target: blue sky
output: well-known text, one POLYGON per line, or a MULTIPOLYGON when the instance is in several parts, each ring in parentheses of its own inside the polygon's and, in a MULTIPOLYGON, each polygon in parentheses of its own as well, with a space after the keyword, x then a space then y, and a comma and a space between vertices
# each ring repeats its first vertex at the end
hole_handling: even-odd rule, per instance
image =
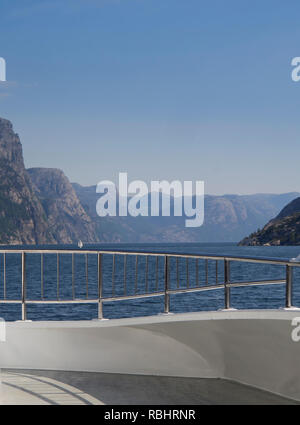
POLYGON ((299 191, 300 123, 300 84, 291 80, 291 58, 300 55, 299 1, 293 0, 282 1, 274 0, 67 0, 0 0, 0 55, 6 59, 8 84, 0 84, 0 116, 10 119, 21 138, 27 167, 41 166, 62 168, 70 179, 87 186, 104 179, 114 180, 119 172, 128 172, 129 180, 140 179, 147 181, 159 179, 205 180, 207 194, 299 191))

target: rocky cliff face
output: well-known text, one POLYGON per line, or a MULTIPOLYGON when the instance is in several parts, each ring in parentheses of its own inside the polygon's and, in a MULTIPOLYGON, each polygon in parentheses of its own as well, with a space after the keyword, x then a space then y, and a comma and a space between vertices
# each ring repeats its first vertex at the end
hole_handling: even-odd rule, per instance
POLYGON ((12 124, 7 120, 0 118, 0 243, 21 244, 50 243, 54 242, 54 238, 48 228, 45 215, 43 209, 34 192, 31 181, 25 169, 24 164, 21 144, 18 136, 13 130, 12 124))
POLYGON ((45 244, 60 243, 64 244, 75 243, 80 239, 85 242, 98 242, 95 226, 83 208, 67 178, 62 171, 55 169, 45 169, 41 168, 26 170, 24 164, 21 141, 13 129, 12 123, 7 120, 0 118, 0 244, 45 244))
POLYGON ((31 179, 36 194, 44 209, 47 220, 48 227, 56 242, 64 244, 75 243, 80 239, 84 242, 90 243, 94 243, 99 241, 96 230, 96 226, 91 219, 82 206, 70 182, 62 171, 58 169, 40 168, 32 168, 27 170, 31 179))
POLYGON ((300 196, 287 205, 275 218, 271 220, 260 230, 251 234, 250 236, 243 239, 239 245, 243 246, 248 245, 254 246, 267 245, 300 245, 300 196))

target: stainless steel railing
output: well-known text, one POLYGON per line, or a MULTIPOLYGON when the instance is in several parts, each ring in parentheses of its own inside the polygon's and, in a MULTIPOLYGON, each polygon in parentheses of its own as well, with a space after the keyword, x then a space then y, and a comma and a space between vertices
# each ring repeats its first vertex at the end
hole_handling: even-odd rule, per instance
MULTIPOLYGON (((170 310, 170 296, 174 294, 207 291, 211 290, 224 289, 224 309, 228 311, 231 307, 231 288, 238 287, 260 285, 286 285, 284 308, 292 308, 293 267, 300 267, 300 263, 291 262, 287 260, 263 258, 237 257, 208 255, 185 254, 166 252, 147 252, 99 250, 0 250, 0 255, 3 259, 3 298, 0 298, 0 304, 22 304, 22 320, 27 320, 27 304, 69 304, 98 303, 98 319, 103 319, 103 303, 108 302, 153 297, 164 297, 164 313, 168 314, 170 310), (280 279, 272 279, 241 281, 231 281, 230 266, 233 262, 252 263, 285 267, 285 277, 280 279), (15 254, 21 256, 21 297, 16 299, 7 298, 7 254, 15 254), (29 255, 40 256, 40 299, 27 299, 27 259, 29 255), (56 299, 45 299, 45 254, 56 257, 56 299), (61 299, 60 293, 61 287, 61 265, 60 260, 63 255, 71 256, 71 299, 61 299), (85 295, 76 299, 75 286, 76 277, 75 266, 75 255, 84 256, 85 260, 85 295), (107 255, 112 257, 111 274, 111 279, 109 283, 111 287, 110 295, 103 295, 103 258, 107 255), (89 297, 89 256, 96 256, 97 260, 96 280, 97 290, 97 296, 89 297), (117 257, 123 258, 122 270, 123 278, 123 287, 122 294, 116 293, 116 272, 117 266, 116 261, 117 257), (129 293, 128 260, 130 256, 135 257, 134 266, 131 270, 131 275, 134 279, 133 285, 133 293, 129 293), (140 262, 141 257, 145 260, 143 269, 144 277, 144 286, 143 291, 139 293, 141 273, 140 262), (182 259, 185 263, 185 273, 184 286, 181 285, 182 281, 179 271, 179 263, 182 259), (159 259, 163 259, 163 287, 159 286, 159 259), (211 265, 215 268, 214 283, 209 283, 209 269, 211 265), (199 261, 204 261, 204 276, 200 279, 199 272, 199 261), (152 269, 152 280, 155 284, 151 291, 149 284, 149 273, 152 269), (175 287, 171 287, 170 272, 172 268, 175 287), (192 272, 190 262, 193 258, 196 268, 192 272), (156 258, 151 269, 149 258, 156 258), (176 261, 171 269, 170 263, 171 259, 176 261), (220 262, 223 266, 223 272, 220 271, 220 262)), ((105 279, 109 279, 107 271, 105 279)))

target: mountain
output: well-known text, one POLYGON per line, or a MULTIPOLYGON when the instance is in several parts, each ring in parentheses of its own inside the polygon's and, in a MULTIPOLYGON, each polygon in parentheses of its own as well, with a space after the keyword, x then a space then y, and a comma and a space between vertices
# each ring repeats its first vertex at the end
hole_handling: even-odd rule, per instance
POLYGON ((44 211, 40 203, 35 194, 32 183, 24 165, 22 147, 18 135, 13 131, 13 127, 10 121, 0 118, 0 244, 19 244, 52 243, 55 241, 53 235, 49 231, 44 211))
POLYGON ((184 221, 186 217, 150 217, 98 217, 96 211, 96 203, 100 196, 96 192, 96 186, 86 187, 72 183, 78 197, 86 211, 97 225, 97 233, 100 240, 108 242, 225 242, 235 242, 241 239, 244 235, 254 231, 279 212, 285 204, 299 195, 298 193, 276 194, 236 195, 212 196, 214 195, 205 195, 205 218, 204 225, 198 228, 186 228, 184 221))
POLYGON ((34 244, 75 243, 80 239, 86 242, 98 242, 96 227, 81 205, 71 184, 62 171, 55 169, 49 169, 37 168, 26 170, 24 164, 22 146, 19 137, 14 131, 10 121, 0 118, 0 244, 34 244))
POLYGON ((300 196, 292 201, 287 205, 283 208, 276 218, 278 219, 282 219, 291 216, 300 212, 300 196))
POLYGON ((108 242, 151 242, 234 242, 254 231, 280 212, 284 205, 299 196, 298 192, 279 195, 262 194, 242 196, 236 195, 213 196, 205 195, 205 221, 203 226, 198 228, 185 228, 185 217, 162 217, 99 217, 96 212, 96 203, 99 198, 95 186, 85 187, 75 184, 71 185, 61 169, 37 168, 25 169, 21 142, 10 121, 0 118, 0 244, 62 244, 75 243, 80 239, 85 243, 108 242))
POLYGON ((96 227, 96 237, 102 242, 118 243, 119 242, 137 241, 136 230, 131 227, 127 221, 127 217, 98 217, 96 210, 96 203, 99 197, 99 196, 96 192, 96 186, 91 186, 85 187, 76 183, 72 183, 73 188, 84 209, 89 216, 96 227))
POLYGON ((264 226, 263 229, 251 234, 240 242, 239 245, 300 245, 300 196, 284 207, 278 215, 264 226))
POLYGON ((92 243, 99 242, 96 232, 96 226, 91 219, 82 206, 72 186, 62 170, 51 168, 30 168, 27 171, 31 179, 36 195, 43 207, 46 217, 49 230, 54 237, 56 243, 66 244, 70 244, 81 240, 88 243, 92 243))

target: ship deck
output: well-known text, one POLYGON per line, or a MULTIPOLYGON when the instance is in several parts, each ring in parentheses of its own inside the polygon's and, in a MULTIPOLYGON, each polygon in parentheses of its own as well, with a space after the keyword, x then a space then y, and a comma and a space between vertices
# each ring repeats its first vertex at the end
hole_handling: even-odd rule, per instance
POLYGON ((249 386, 225 379, 184 378, 103 373, 35 370, 22 370, 2 369, 0 385, 0 405, 35 405, 39 404, 50 405, 68 405, 72 404, 95 405, 157 405, 168 404, 172 405, 249 404, 264 404, 273 405, 300 404, 295 401, 249 386))

